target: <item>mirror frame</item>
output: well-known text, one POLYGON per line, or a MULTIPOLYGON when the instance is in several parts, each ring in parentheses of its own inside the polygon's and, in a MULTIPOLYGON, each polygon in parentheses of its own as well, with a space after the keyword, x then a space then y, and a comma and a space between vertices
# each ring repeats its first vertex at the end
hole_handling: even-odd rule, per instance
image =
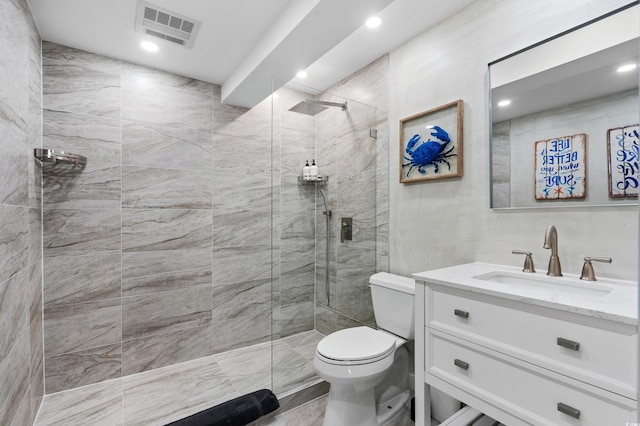
MULTIPOLYGON (((592 204, 577 202, 568 203, 564 202, 553 204, 546 201, 542 202, 538 205, 523 205, 513 206, 511 198, 509 196, 509 205, 496 207, 495 204, 494 183, 495 179, 494 150, 493 107, 491 75, 491 67, 497 64, 539 47, 553 41, 574 33, 579 30, 604 20, 610 17, 639 5, 640 0, 636 0, 614 10, 559 33, 555 35, 511 53, 489 63, 487 71, 488 102, 489 138, 489 172, 490 208, 494 210, 504 210, 573 208, 598 207, 638 206, 638 198, 634 197, 627 197, 616 202, 609 198, 607 203, 604 199, 602 203, 596 201, 592 204)), ((570 59, 564 61, 564 63, 574 60, 570 59)))

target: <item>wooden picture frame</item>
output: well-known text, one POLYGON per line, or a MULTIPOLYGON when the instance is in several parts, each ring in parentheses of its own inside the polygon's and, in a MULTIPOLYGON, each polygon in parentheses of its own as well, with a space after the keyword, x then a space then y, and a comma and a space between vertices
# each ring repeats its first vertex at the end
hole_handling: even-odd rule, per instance
POLYGON ((608 181, 609 198, 619 198, 632 197, 637 198, 640 191, 640 174, 638 168, 638 155, 640 143, 640 124, 634 124, 616 128, 608 129, 607 134, 608 181))
POLYGON ((458 100, 400 120, 400 182, 404 183, 460 177, 463 175, 463 100, 458 100))

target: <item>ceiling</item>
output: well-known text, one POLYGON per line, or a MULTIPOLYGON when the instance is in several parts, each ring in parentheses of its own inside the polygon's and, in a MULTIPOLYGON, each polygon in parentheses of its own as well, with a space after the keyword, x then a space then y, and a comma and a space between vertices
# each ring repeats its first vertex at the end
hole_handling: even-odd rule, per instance
POLYGON ((357 70, 461 9, 474 0, 178 0, 147 0, 149 4, 202 22, 194 43, 190 49, 135 31, 137 0, 27 0, 42 39, 60 44, 221 85, 223 102, 251 108, 271 94, 273 80, 277 88, 286 83, 304 86, 317 93, 326 89, 357 70), (376 29, 369 29, 363 24, 372 14, 382 18, 382 25, 376 29), (159 45, 159 52, 143 51, 139 45, 141 40, 150 40, 159 45), (309 74, 304 80, 294 76, 302 68, 309 74))

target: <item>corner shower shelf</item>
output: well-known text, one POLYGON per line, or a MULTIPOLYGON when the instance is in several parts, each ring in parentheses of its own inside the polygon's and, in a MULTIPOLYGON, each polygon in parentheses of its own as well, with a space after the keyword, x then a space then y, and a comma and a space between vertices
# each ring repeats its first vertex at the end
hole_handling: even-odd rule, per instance
POLYGON ((328 182, 329 178, 329 176, 322 176, 317 178, 319 179, 315 180, 304 180, 303 176, 298 176, 298 185, 306 185, 320 183, 324 183, 328 182))
POLYGON ((87 163, 87 157, 77 154, 70 153, 62 151, 55 151, 50 149, 38 148, 34 148, 34 156, 39 160, 43 162, 49 162, 55 164, 61 163, 84 167, 87 163))

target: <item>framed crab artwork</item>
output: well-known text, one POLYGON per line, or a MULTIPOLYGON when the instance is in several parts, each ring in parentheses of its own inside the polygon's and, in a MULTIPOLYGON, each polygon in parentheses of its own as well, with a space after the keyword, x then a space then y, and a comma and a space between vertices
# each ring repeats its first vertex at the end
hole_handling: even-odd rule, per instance
POLYGON ((463 122, 463 100, 458 100, 400 120, 400 182, 403 183, 459 177, 463 175, 463 154, 462 150, 463 122))

